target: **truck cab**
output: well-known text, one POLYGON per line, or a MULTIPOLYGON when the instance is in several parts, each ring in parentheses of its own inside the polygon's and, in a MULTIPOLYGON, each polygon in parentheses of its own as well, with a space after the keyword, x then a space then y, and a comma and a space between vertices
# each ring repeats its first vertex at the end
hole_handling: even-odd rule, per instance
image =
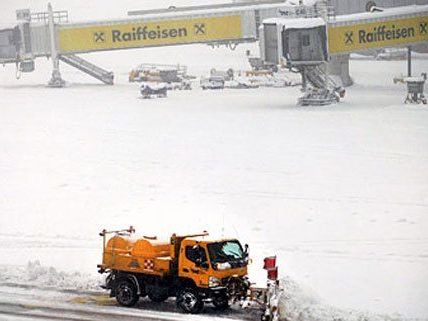
MULTIPOLYGON (((178 279, 180 284, 189 284, 190 288, 187 290, 195 289, 198 296, 205 302, 212 302, 217 308, 222 309, 227 308, 230 301, 244 297, 249 286, 250 285, 246 277, 247 273, 248 257, 247 253, 243 248, 239 241, 235 239, 212 241, 199 238, 186 238, 182 242, 180 247, 178 279)), ((188 297, 188 302, 196 302, 196 298, 190 293, 191 300, 188 297)), ((179 307, 181 303, 182 297, 179 293, 177 297, 179 307)))
POLYGON ((209 241, 193 239, 185 239, 182 243, 180 251, 179 264, 180 269, 179 274, 180 277, 192 277, 199 286, 204 287, 209 287, 213 284, 221 283, 220 281, 231 274, 241 276, 247 275, 247 261, 246 254, 239 241, 234 239, 217 241, 209 241))

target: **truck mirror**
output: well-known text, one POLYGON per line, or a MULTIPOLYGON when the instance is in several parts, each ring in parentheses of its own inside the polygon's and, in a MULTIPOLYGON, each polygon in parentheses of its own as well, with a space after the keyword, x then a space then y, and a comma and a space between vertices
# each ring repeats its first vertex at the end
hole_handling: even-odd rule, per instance
POLYGON ((244 246, 245 249, 244 250, 245 257, 248 257, 249 253, 249 246, 250 245, 246 244, 244 246))

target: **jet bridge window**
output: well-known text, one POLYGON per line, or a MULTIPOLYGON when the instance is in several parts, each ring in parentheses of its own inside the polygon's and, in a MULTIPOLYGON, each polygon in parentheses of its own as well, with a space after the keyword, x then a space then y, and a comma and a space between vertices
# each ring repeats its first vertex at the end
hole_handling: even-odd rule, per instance
POLYGON ((302 45, 306 47, 309 46, 310 46, 310 36, 308 34, 304 34, 302 37, 302 45))

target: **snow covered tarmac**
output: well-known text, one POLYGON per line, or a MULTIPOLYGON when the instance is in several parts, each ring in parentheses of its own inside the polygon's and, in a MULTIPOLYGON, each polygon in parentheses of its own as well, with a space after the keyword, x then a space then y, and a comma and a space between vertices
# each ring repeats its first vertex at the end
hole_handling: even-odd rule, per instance
POLYGON ((114 321, 118 320, 127 321, 136 321, 140 320, 157 321, 225 321, 242 320, 243 313, 235 310, 225 313, 220 316, 213 316, 213 311, 204 315, 189 315, 177 313, 174 302, 168 301, 160 304, 154 305, 149 301, 140 301, 136 307, 131 309, 116 306, 115 300, 110 298, 105 294, 95 292, 91 293, 84 293, 77 291, 58 291, 47 289, 42 289, 34 287, 22 288, 11 286, 0 286, 0 320, 10 321, 21 320, 53 320, 76 321, 114 321))
MULTIPOLYGON (((6 67, 0 74, 0 266, 0 281, 17 278, 31 284, 31 276, 14 268, 36 260, 59 271, 87 273, 89 280, 97 280, 96 265, 100 261, 101 241, 97 236, 100 229, 136 226, 137 232, 167 236, 171 232, 192 232, 207 229, 215 234, 236 236, 250 244, 254 261, 251 272, 255 279, 262 280, 261 260, 264 255, 277 254, 281 262, 280 272, 311 288, 326 302, 340 307, 391 315, 397 312, 409 317, 428 318, 428 107, 403 105, 405 87, 392 84, 392 77, 405 71, 405 62, 352 61, 352 73, 356 81, 342 104, 333 106, 304 108, 295 106, 299 88, 210 91, 171 92, 167 99, 143 100, 139 98, 137 85, 126 83, 126 72, 132 65, 119 68, 117 84, 112 87, 101 85, 64 67, 64 78, 72 82, 67 88, 55 90, 44 87, 50 73, 28 75, 20 82, 13 80, 13 68, 6 67)), ((92 56, 106 66, 123 63, 129 52, 92 56)), ((428 71, 428 60, 415 60, 414 72, 428 71)), ((36 273, 35 282, 49 283, 49 278, 39 278, 36 273)), ((147 52, 155 62, 157 51, 147 52)))

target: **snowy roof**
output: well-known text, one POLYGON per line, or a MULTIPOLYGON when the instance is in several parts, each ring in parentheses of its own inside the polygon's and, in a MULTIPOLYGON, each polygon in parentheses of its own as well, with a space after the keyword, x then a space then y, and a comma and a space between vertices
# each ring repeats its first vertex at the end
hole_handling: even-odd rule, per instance
POLYGON ((392 16, 411 15, 419 15, 428 12, 428 5, 412 5, 410 6, 405 6, 385 9, 381 12, 369 12, 359 13, 347 15, 342 15, 336 16, 335 20, 330 23, 334 23, 332 24, 339 23, 345 23, 362 21, 368 19, 378 18, 382 19, 383 18, 387 18, 392 16))
POLYGON ((226 13, 235 13, 245 11, 272 9, 279 8, 277 7, 292 8, 296 6, 292 4, 289 4, 287 0, 282 3, 281 2, 273 3, 247 3, 241 6, 231 7, 226 7, 212 8, 197 10, 192 10, 190 9, 182 12, 178 11, 165 12, 157 13, 153 13, 145 14, 139 17, 147 18, 170 17, 182 16, 191 15, 195 15, 199 14, 206 15, 217 13, 217 14, 226 13))
POLYGON ((266 19, 262 22, 265 24, 274 24, 279 25, 284 27, 284 29, 306 29, 318 27, 326 25, 325 21, 321 18, 296 18, 292 19, 288 18, 268 18, 270 19, 266 19))
POLYGON ((166 84, 162 82, 157 83, 155 82, 144 82, 140 84, 140 88, 142 89, 146 87, 150 88, 152 90, 158 90, 166 88, 166 84))
POLYGON ((425 82, 425 78, 422 76, 418 76, 420 77, 407 77, 403 79, 406 82, 420 82, 424 83, 425 82))
POLYGON ((75 27, 75 25, 89 25, 96 24, 127 23, 131 23, 134 21, 140 21, 143 19, 147 21, 161 19, 170 19, 193 18, 210 15, 219 14, 230 15, 241 14, 242 12, 258 10, 268 10, 280 8, 281 9, 291 9, 297 6, 293 3, 288 3, 288 1, 274 3, 257 3, 245 4, 241 6, 209 9, 201 10, 197 10, 175 11, 154 13, 150 13, 139 15, 133 15, 129 17, 120 19, 108 19, 96 21, 86 20, 80 21, 76 21, 70 24, 65 24, 61 27, 75 27))

